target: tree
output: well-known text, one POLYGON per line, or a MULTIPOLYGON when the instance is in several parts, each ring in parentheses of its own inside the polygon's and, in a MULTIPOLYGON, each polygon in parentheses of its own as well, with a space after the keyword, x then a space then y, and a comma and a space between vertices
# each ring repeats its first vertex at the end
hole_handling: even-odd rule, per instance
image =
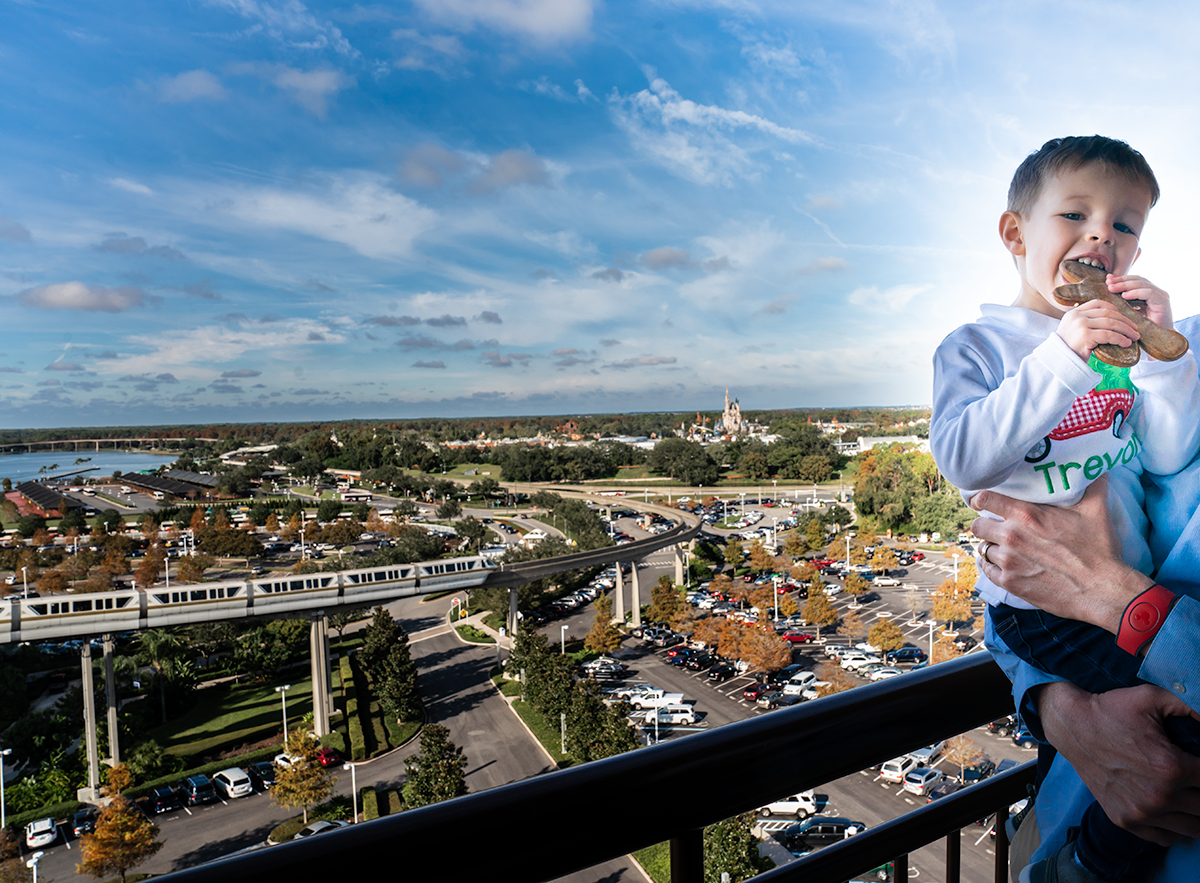
POLYGON ((843 590, 854 598, 856 604, 858 598, 869 590, 869 585, 863 577, 856 573, 852 573, 847 575, 843 581, 843 590))
POLYGON ((910 612, 912 620, 916 620, 917 612, 923 600, 921 591, 914 583, 905 591, 904 600, 905 606, 910 612))
POLYGON ((426 724, 421 731, 419 753, 405 760, 407 782, 403 788, 403 799, 406 808, 411 809, 464 795, 468 791, 465 780, 466 759, 461 748, 450 741, 448 728, 438 724, 426 724))
POLYGON ((482 545, 489 532, 487 526, 472 516, 467 516, 459 521, 456 526, 457 534, 464 539, 469 546, 478 550, 482 545))
POLYGON ((674 625, 687 613, 682 587, 677 586, 670 576, 662 575, 651 589, 651 603, 647 611, 647 617, 650 621, 663 622, 674 625))
POLYGON ((596 612, 593 624, 584 641, 585 648, 593 652, 604 654, 609 654, 620 646, 623 639, 623 633, 612 623, 613 607, 611 596, 601 593, 591 605, 596 612))
POLYGON ((962 622, 970 618, 970 591, 952 578, 942 582, 934 592, 932 598, 932 617, 950 623, 962 622))
MULTIPOLYGON (((32 872, 26 865, 15 835, 11 827, 0 828, 0 883, 29 883, 32 879, 32 872)), ((4 482, 11 485, 11 481, 5 477, 4 482)))
POLYGON ((215 560, 212 556, 203 553, 184 557, 180 560, 177 577, 181 583, 198 583, 203 581, 204 571, 215 565, 215 560))
POLYGON ((872 563, 876 569, 885 574, 892 570, 897 568, 899 561, 895 552, 890 546, 880 546, 876 550, 872 559, 872 563))
POLYGON ((622 703, 609 707, 602 702, 598 687, 594 682, 587 681, 576 684, 567 714, 567 742, 568 754, 575 763, 584 763, 618 754, 638 747, 637 738, 626 717, 628 710, 622 703))
POLYGON ((862 637, 865 630, 863 622, 856 611, 849 611, 842 618, 842 622, 837 632, 846 637, 852 642, 858 641, 862 637))
POLYGON ((969 738, 963 735, 959 735, 947 740, 945 744, 945 759, 952 763, 957 764, 960 768, 960 782, 967 766, 971 766, 983 760, 986 756, 982 749, 969 738))
POLYGON ((860 682, 856 679, 836 661, 821 664, 817 669, 818 677, 826 683, 822 686, 816 688, 818 695, 822 697, 846 691, 860 686, 860 682))
POLYGON ((890 619, 879 619, 868 631, 867 640, 873 646, 877 647, 882 651, 897 649, 905 644, 905 636, 901 629, 890 619))
POLYGON ((732 538, 726 545, 724 555, 724 560, 730 567, 735 568, 742 564, 744 557, 743 547, 740 541, 732 538))
POLYGON ((155 855, 163 845, 158 839, 159 829, 129 800, 119 793, 98 815, 94 832, 83 836, 80 843, 80 862, 76 869, 100 880, 118 873, 124 882, 128 871, 155 855))
POLYGON ((180 634, 164 629, 148 629, 138 633, 139 656, 144 658, 154 668, 159 681, 162 723, 167 722, 166 694, 166 678, 169 660, 175 657, 185 645, 185 640, 180 634))
POLYGON ((451 499, 447 499, 438 506, 436 510, 437 517, 442 520, 452 520, 460 516, 462 512, 462 505, 456 501, 451 499))
POLYGON ((770 672, 777 671, 791 663, 792 659, 790 644, 770 628, 751 624, 742 624, 742 638, 740 646, 740 656, 754 669, 770 672))
POLYGON ((824 583, 814 580, 809 587, 808 598, 803 609, 803 616, 807 623, 817 626, 819 637, 821 628, 835 624, 838 619, 837 611, 829 600, 824 587, 824 583))
POLYGON ((774 555, 765 547, 761 540, 755 540, 751 545, 749 558, 751 569, 756 572, 761 574, 773 570, 775 563, 774 555))
POLYGON ((287 765, 278 765, 276 780, 271 789, 271 799, 279 807, 302 808, 304 823, 308 823, 307 814, 310 807, 326 799, 332 794, 336 780, 319 762, 316 755, 321 746, 319 741, 311 736, 304 726, 291 730, 284 744, 284 752, 292 761, 287 765))
POLYGON ((139 586, 146 587, 152 586, 162 577, 164 565, 167 561, 167 554, 160 544, 154 543, 147 550, 135 573, 135 579, 139 586))
POLYGON ((704 883, 721 883, 727 873, 730 883, 739 883, 761 872, 758 848, 759 841, 751 832, 755 819, 755 813, 745 813, 704 828, 704 883))
POLYGON ((336 520, 342 512, 342 501, 333 499, 325 499, 320 501, 317 508, 317 520, 320 522, 331 522, 336 520))
POLYGON ((402 629, 397 628, 397 638, 390 646, 381 666, 370 674, 376 685, 380 703, 385 712, 400 722, 415 720, 420 717, 422 706, 417 683, 417 668, 411 657, 407 636, 402 629))

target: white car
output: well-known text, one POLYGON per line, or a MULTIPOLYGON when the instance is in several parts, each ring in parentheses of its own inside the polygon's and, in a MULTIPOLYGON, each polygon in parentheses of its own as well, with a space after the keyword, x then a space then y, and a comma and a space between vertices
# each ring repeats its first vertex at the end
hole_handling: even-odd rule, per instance
POLYGON ((213 783, 216 789, 229 799, 250 796, 253 792, 253 786, 247 773, 238 766, 220 771, 213 776, 213 783))
POLYGON ((945 742, 938 742, 932 745, 917 749, 909 753, 909 757, 913 758, 917 763, 923 766, 930 766, 936 758, 940 756, 944 748, 945 742))
POLYGON ((758 810, 758 814, 762 816, 783 815, 794 815, 801 820, 816 813, 817 809, 814 793, 811 789, 797 794, 787 796, 766 805, 758 810))
POLYGON ((806 691, 829 685, 827 681, 819 680, 813 671, 804 671, 798 673, 791 678, 782 686, 781 691, 784 695, 804 695, 806 691))
POLYGON ((872 654, 863 653, 859 651, 851 654, 847 654, 842 656, 840 661, 843 668, 850 671, 856 671, 866 665, 881 662, 880 658, 872 654))
POLYGON ((670 705, 649 710, 644 713, 645 724, 652 726, 657 722, 658 725, 678 725, 683 724, 690 725, 696 722, 695 710, 689 706, 681 705, 670 705))
POLYGON ((888 679, 899 675, 904 672, 896 668, 888 666, 884 666, 870 672, 868 676, 871 680, 876 681, 888 679))
POLYGON ((47 846, 55 842, 58 836, 58 829, 53 819, 49 818, 34 820, 25 827, 25 836, 27 847, 31 849, 35 849, 47 846))
POLYGON ((916 768, 917 764, 912 758, 906 755, 886 762, 881 766, 879 775, 881 779, 899 784, 909 772, 916 768))
POLYGON ((873 585, 879 587, 889 587, 900 586, 901 584, 900 580, 890 576, 876 576, 872 582, 873 585))
POLYGON ((926 796, 930 790, 944 778, 944 774, 939 770, 922 766, 918 766, 905 775, 902 787, 906 791, 921 796, 926 796))

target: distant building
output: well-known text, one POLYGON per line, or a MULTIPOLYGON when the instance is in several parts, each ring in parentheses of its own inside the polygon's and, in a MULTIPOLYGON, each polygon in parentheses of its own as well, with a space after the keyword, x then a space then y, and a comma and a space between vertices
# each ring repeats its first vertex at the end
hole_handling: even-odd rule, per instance
POLYGON ((721 432, 727 435, 737 435, 746 432, 748 428, 742 416, 740 402, 736 399, 731 402, 728 387, 725 396, 724 409, 720 425, 721 432))

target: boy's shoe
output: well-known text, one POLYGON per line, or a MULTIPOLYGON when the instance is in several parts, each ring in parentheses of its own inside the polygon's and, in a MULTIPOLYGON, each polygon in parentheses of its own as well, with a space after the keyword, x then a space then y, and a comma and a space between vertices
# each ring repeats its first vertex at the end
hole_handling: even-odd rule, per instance
POLYGON ((1076 838, 1071 838, 1058 851, 1048 858, 1023 868, 1019 875, 1019 883, 1105 883, 1104 879, 1097 876, 1082 867, 1075 858, 1076 838))

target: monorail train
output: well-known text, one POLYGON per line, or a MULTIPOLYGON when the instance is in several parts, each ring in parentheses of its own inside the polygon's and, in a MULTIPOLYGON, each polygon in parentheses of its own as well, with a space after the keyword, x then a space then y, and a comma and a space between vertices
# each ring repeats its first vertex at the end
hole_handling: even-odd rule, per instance
POLYGON ((0 601, 0 643, 83 638, 132 630, 253 617, 272 617, 357 608, 410 596, 480 586, 497 565, 483 555, 334 572, 297 575, 275 575, 244 580, 162 586, 76 595, 59 595, 0 601))

